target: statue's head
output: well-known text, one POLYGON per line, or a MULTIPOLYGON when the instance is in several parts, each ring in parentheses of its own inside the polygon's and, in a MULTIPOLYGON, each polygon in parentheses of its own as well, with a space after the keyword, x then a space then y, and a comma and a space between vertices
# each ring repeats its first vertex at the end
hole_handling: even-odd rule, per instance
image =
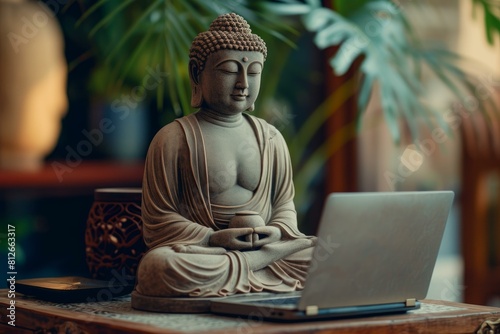
POLYGON ((252 110, 260 85, 260 74, 267 55, 266 43, 258 36, 252 33, 249 25, 243 17, 233 13, 218 16, 211 24, 209 30, 198 34, 192 43, 190 50, 190 60, 189 69, 192 91, 191 106, 200 107, 217 97, 208 95, 213 95, 209 88, 225 84, 229 85, 231 81, 231 74, 235 81, 234 83, 242 92, 241 94, 252 98, 250 105, 247 109, 252 110), (252 94, 243 91, 248 88, 252 94), (236 75, 243 75, 235 79, 236 75))
POLYGON ((22 0, 8 1, 0 0, 0 61, 0 169, 34 170, 41 167, 42 160, 55 146, 60 133, 61 119, 66 112, 68 104, 66 90, 67 67, 64 52, 64 38, 57 20, 49 8, 42 3, 22 0))

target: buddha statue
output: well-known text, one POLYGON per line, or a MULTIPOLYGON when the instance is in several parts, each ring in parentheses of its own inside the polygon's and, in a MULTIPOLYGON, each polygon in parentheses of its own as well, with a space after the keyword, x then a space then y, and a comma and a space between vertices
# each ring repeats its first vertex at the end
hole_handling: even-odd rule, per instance
POLYGON ((233 13, 221 15, 213 21, 208 31, 200 33, 193 42, 190 51, 189 72, 192 90, 192 106, 198 108, 197 112, 180 118, 165 126, 157 133, 150 145, 145 164, 142 207, 143 231, 145 243, 150 249, 141 260, 137 273, 136 295, 162 297, 215 297, 257 292, 286 292, 302 290, 316 237, 303 235, 298 229, 295 207, 293 202, 294 190, 289 152, 283 137, 277 129, 265 121, 247 113, 252 110, 260 89, 260 81, 267 53, 265 42, 258 36, 252 33, 249 24, 240 16, 233 13))

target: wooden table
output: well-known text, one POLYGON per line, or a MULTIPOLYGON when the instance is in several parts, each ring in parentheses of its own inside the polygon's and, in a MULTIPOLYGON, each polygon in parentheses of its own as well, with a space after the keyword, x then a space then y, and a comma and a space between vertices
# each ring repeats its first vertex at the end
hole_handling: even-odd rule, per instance
POLYGON ((171 333, 239 333, 243 334, 262 333, 421 333, 476 333, 483 326, 485 330, 479 333, 488 333, 486 328, 497 327, 495 333, 500 332, 500 324, 488 325, 486 321, 493 323, 500 323, 500 308, 473 305, 431 300, 424 300, 421 309, 404 314, 384 316, 378 316, 330 321, 320 321, 296 323, 275 323, 254 319, 218 316, 211 314, 166 314, 145 312, 132 309, 130 305, 130 296, 121 297, 111 301, 65 304, 57 304, 24 297, 16 293, 15 304, 15 328, 7 324, 11 320, 5 316, 10 301, 7 297, 7 290, 2 290, 0 296, 0 333, 171 333))

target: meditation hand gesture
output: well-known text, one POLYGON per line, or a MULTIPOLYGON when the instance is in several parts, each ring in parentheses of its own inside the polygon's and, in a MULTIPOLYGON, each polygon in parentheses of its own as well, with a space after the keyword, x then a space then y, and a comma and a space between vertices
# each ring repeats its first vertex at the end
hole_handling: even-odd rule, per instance
POLYGON ((272 226, 260 226, 253 228, 231 228, 214 232, 209 239, 209 245, 215 247, 222 247, 228 250, 241 250, 239 251, 257 249, 267 244, 281 240, 281 232, 279 228, 272 226))
POLYGON ((262 226, 254 228, 254 233, 258 235, 258 239, 253 241, 253 249, 257 249, 267 244, 269 244, 281 240, 281 230, 278 228, 274 226, 262 226))
POLYGON ((210 237, 209 242, 209 246, 222 247, 229 250, 248 250, 252 249, 252 240, 251 236, 254 232, 253 228, 231 228, 229 229, 215 231, 210 237))

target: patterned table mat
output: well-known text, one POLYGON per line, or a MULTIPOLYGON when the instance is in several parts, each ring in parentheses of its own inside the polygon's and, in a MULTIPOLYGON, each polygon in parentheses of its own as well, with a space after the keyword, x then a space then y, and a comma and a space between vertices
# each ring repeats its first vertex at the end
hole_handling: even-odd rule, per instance
MULTIPOLYGON (((183 332, 199 332, 206 331, 230 329, 235 332, 247 333, 249 329, 262 323, 262 319, 252 319, 241 317, 228 317, 211 314, 186 314, 158 313, 136 310, 131 307, 130 295, 120 297, 110 301, 78 303, 56 303, 24 297, 23 299, 37 305, 45 307, 53 307, 62 310, 83 313, 91 316, 89 322, 91 322, 93 317, 103 317, 111 319, 121 320, 154 326, 158 328, 168 329, 183 332)), ((422 303, 420 309, 408 312, 414 314, 433 314, 445 312, 461 311, 463 308, 445 305, 422 303)))

